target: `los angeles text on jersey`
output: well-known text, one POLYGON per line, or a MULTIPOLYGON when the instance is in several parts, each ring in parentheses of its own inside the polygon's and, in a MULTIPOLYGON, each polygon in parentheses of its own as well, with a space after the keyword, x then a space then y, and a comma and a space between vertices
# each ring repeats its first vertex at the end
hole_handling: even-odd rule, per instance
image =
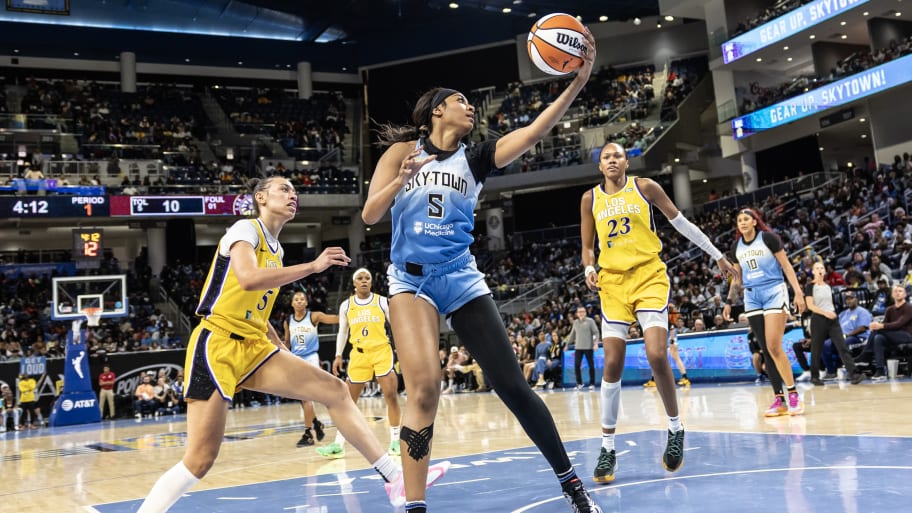
POLYGON ((349 319, 349 324, 374 323, 381 323, 385 320, 380 316, 374 314, 372 309, 360 309, 355 315, 349 319))
POLYGON ((612 198, 610 202, 606 201, 606 206, 597 212, 596 218, 596 222, 601 221, 607 218, 621 215, 638 214, 642 213, 641 212, 640 204, 634 203, 628 205, 623 198, 612 198))
POLYGON ((435 170, 430 170, 426 171, 421 171, 414 176, 407 184, 405 188, 405 192, 409 192, 415 188, 426 186, 441 186, 448 187, 457 191, 464 196, 467 196, 468 181, 464 178, 456 174, 435 170))

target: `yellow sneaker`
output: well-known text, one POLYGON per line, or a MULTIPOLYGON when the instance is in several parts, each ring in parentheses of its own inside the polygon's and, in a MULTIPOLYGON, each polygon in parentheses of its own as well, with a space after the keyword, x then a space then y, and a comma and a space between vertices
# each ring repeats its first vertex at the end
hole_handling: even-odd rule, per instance
POLYGON ((643 384, 644 388, 655 388, 656 386, 656 384, 653 378, 650 378, 650 380, 643 384))
POLYGON ((676 382, 680 386, 691 386, 691 382, 687 377, 683 377, 676 382))

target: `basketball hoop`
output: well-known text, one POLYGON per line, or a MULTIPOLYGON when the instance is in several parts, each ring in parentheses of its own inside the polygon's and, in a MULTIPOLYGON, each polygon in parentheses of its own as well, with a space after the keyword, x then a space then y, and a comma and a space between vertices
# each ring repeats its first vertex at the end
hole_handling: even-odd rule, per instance
POLYGON ((97 327, 101 318, 102 310, 101 308, 93 307, 86 307, 81 310, 81 313, 86 316, 87 322, 87 326, 92 327, 97 327))

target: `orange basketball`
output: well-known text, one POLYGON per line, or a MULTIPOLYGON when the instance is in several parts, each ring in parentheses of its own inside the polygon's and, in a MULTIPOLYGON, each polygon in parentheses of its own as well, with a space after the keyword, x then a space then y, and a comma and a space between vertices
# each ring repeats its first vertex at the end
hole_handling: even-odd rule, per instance
POLYGON ((562 75, 572 72, 581 66, 583 62, 581 57, 588 52, 584 25, 573 16, 561 13, 553 13, 540 18, 533 26, 529 33, 527 40, 527 49, 531 60, 541 71, 554 75, 562 75))

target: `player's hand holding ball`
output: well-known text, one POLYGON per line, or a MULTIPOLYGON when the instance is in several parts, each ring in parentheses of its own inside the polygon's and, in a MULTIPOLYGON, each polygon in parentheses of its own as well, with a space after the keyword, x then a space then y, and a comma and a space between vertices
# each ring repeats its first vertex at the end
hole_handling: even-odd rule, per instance
POLYGON ((589 30, 573 16, 561 13, 552 13, 541 18, 532 26, 527 39, 527 50, 532 61, 541 71, 553 75, 565 75, 578 69, 578 75, 588 80, 596 56, 596 47, 594 38, 589 30))

